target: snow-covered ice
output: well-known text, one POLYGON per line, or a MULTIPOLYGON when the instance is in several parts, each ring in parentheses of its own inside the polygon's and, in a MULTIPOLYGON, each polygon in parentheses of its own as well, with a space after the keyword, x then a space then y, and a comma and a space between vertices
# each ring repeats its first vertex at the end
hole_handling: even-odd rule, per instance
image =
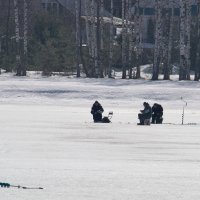
POLYGON ((25 190, 13 188, 0 188, 0 200, 7 200, 134 200, 200 200, 200 100, 200 83, 191 81, 164 81, 134 80, 82 79, 59 77, 42 78, 38 76, 20 78, 5 74, 0 76, 0 182, 8 182, 16 185, 44 187, 44 190, 25 190), (137 115, 144 101, 148 101, 151 105, 155 102, 163 104, 164 109, 164 125, 137 126, 137 115), (93 124, 90 109, 95 100, 99 100, 105 109, 104 116, 110 111, 115 112, 111 124, 93 124), (180 97, 184 98, 188 103, 185 112, 184 124, 195 123, 195 125, 181 125, 183 104, 180 97))

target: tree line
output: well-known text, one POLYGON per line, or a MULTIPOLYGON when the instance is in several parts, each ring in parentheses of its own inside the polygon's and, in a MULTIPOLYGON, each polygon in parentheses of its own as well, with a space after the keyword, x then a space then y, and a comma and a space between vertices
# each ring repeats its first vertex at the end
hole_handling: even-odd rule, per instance
MULTIPOLYGON (((194 80, 198 81, 200 77, 199 39, 200 1, 195 2, 190 0, 180 0, 177 4, 177 0, 155 0, 153 4, 155 6, 152 26, 150 31, 153 32, 154 47, 150 50, 145 49, 143 37, 144 26, 143 21, 145 17, 142 11, 142 7, 145 1, 139 0, 120 0, 121 6, 121 23, 117 25, 113 17, 113 6, 116 1, 114 0, 107 1, 107 7, 110 2, 110 16, 108 38, 109 42, 106 42, 105 33, 106 35, 106 21, 103 16, 104 2, 103 0, 85 0, 86 21, 87 43, 89 51, 91 67, 89 68, 93 70, 92 76, 97 77, 112 76, 111 72, 118 62, 122 72, 122 79, 129 78, 140 78, 140 66, 146 62, 148 63, 152 63, 152 80, 158 80, 161 73, 164 75, 163 80, 169 80, 173 69, 173 65, 176 65, 179 70, 179 80, 191 80, 191 69, 195 70, 195 76, 194 80), (117 36, 113 34, 113 28, 120 27, 122 32, 117 36), (196 11, 192 16, 192 9, 195 5, 196 11), (106 66, 104 62, 105 54, 107 55, 107 59, 106 66), (117 54, 119 58, 113 57, 113 52, 117 54), (149 55, 149 60, 144 60, 147 54, 149 55), (178 10, 178 15, 174 12, 178 10)), ((76 11, 80 10, 81 0, 76 0, 76 11)), ((84 63, 79 59, 77 59, 77 67, 84 63)), ((80 16, 76 15, 76 21, 78 22, 80 16)), ((79 26, 77 22, 77 31, 79 32, 79 26)), ((79 55, 79 52, 81 56, 81 51, 76 51, 79 55)))
POLYGON ((17 76, 25 76, 28 70, 42 71, 43 75, 50 75, 56 72, 64 75, 75 74, 78 78, 84 74, 88 77, 101 78, 105 77, 114 78, 116 69, 122 72, 122 79, 137 79, 141 78, 141 65, 146 64, 152 64, 152 80, 159 80, 159 74, 163 74, 163 80, 169 80, 173 70, 173 66, 178 67, 179 80, 191 80, 191 70, 195 71, 194 80, 199 82, 200 76, 200 0, 193 1, 191 0, 180 0, 178 5, 176 0, 156 0, 152 3, 155 5, 153 16, 149 21, 148 26, 148 36, 153 44, 153 48, 147 49, 145 43, 143 36, 145 16, 143 10, 145 0, 74 0, 74 11, 61 7, 58 11, 51 7, 45 12, 41 7, 40 1, 26 0, 10 0, 6 1, 0 0, 0 6, 2 13, 0 24, 0 67, 8 71, 15 71, 17 76), (195 5, 195 14, 192 14, 192 9, 195 5), (120 12, 116 15, 116 5, 120 12), (174 13, 178 10, 178 14, 174 13))
POLYGON ((71 13, 66 10, 59 14, 52 9, 45 11, 41 8, 41 4, 40 0, 7 0, 9 1, 0 0, 0 6, 1 10, 0 19, 0 68, 8 72, 14 72, 18 76, 25 76, 27 71, 41 71, 45 75, 51 75, 53 71, 57 72, 70 73, 75 70, 74 66, 75 60, 74 56, 75 54, 75 18, 72 13, 71 13))

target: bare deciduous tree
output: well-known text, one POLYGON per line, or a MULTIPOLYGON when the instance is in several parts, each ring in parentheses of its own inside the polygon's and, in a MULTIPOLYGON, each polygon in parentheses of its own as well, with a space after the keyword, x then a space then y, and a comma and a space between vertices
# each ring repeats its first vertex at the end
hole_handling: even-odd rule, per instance
POLYGON ((171 63, 172 55, 173 37, 174 39, 173 35, 174 23, 174 10, 175 0, 169 0, 169 4, 171 7, 172 13, 171 11, 169 26, 170 24, 169 31, 169 35, 168 48, 167 67, 164 74, 164 80, 166 80, 170 79, 170 74, 172 62, 171 63))
POLYGON ((14 0, 13 3, 14 1, 14 9, 15 25, 15 29, 16 45, 16 59, 17 71, 17 75, 20 75, 21 73, 21 64, 22 66, 20 51, 20 31, 19 16, 19 7, 18 0, 14 0))
POLYGON ((152 76, 152 80, 158 80, 159 71, 160 67, 161 55, 161 45, 162 29, 162 0, 156 0, 156 15, 155 13, 156 24, 155 41, 154 55, 153 72, 152 76))
POLYGON ((197 43, 196 53, 195 72, 195 76, 194 80, 197 81, 199 81, 200 77, 200 0, 197 0, 197 6, 198 10, 197 19, 197 38, 196 45, 197 43))
POLYGON ((76 17, 76 65, 77 77, 80 77, 80 63, 81 65, 80 60, 80 34, 81 36, 80 29, 80 14, 81 10, 80 3, 82 1, 78 0, 75 0, 76 17))
POLYGON ((191 23, 191 1, 189 0, 180 0, 180 70, 179 79, 182 80, 190 80, 190 64, 191 66, 190 57, 190 45, 191 23))
POLYGON ((26 76, 26 71, 28 63, 27 60, 28 62, 27 58, 28 50, 28 0, 24 0, 24 22, 23 26, 24 24, 23 29, 24 29, 23 38, 23 45, 24 43, 23 47, 24 45, 23 49, 24 47, 23 52, 24 50, 23 55, 23 62, 21 75, 24 76, 26 76))
POLYGON ((126 79, 126 35, 125 20, 125 0, 122 0, 122 48, 121 46, 122 52, 122 79, 126 79))
POLYGON ((141 24, 142 20, 139 12, 140 4, 140 0, 136 0, 135 7, 134 15, 135 31, 135 35, 136 39, 135 43, 136 57, 136 77, 134 77, 138 79, 142 76, 140 74, 140 70, 141 58, 142 50, 141 43, 142 45, 141 30, 141 24))
POLYGON ((111 78, 112 76, 112 72, 113 56, 113 28, 114 30, 113 21, 113 13, 114 9, 113 4, 113 0, 110 0, 111 14, 110 30, 110 34, 109 38, 110 42, 109 49, 109 64, 108 73, 108 77, 111 78))

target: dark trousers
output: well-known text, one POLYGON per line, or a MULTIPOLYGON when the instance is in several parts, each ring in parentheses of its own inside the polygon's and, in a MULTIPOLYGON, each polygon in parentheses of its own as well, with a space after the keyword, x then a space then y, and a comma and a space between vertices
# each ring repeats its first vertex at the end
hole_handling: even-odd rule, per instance
POLYGON ((149 117, 149 116, 145 114, 139 113, 138 116, 138 118, 140 122, 139 124, 142 125, 146 125, 145 122, 145 120, 149 120, 150 122, 151 117, 149 117))
POLYGON ((163 118, 162 119, 162 114, 153 114, 152 117, 152 123, 155 124, 162 124, 163 118))
POLYGON ((100 113, 95 113, 94 115, 93 113, 93 118, 94 122, 101 122, 102 120, 102 114, 100 113))
POLYGON ((145 116, 143 114, 139 113, 138 115, 138 119, 139 119, 141 125, 144 125, 145 116))

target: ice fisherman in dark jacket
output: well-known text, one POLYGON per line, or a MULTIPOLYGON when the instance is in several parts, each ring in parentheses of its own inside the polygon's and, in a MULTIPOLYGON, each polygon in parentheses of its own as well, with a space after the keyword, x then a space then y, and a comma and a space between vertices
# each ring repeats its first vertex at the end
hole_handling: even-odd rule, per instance
POLYGON ((163 107, 159 104, 155 103, 152 108, 152 123, 155 124, 162 124, 163 119, 162 115, 163 117, 163 107))
POLYGON ((104 111, 103 107, 101 105, 98 101, 95 101, 91 109, 91 113, 93 116, 94 123, 95 122, 101 122, 102 120, 102 114, 104 111))
POLYGON ((152 110, 150 105, 148 104, 150 103, 145 102, 143 103, 144 109, 139 111, 142 112, 138 114, 138 119, 139 117, 140 123, 137 125, 144 125, 144 121, 147 119, 151 119, 152 114, 152 110))

